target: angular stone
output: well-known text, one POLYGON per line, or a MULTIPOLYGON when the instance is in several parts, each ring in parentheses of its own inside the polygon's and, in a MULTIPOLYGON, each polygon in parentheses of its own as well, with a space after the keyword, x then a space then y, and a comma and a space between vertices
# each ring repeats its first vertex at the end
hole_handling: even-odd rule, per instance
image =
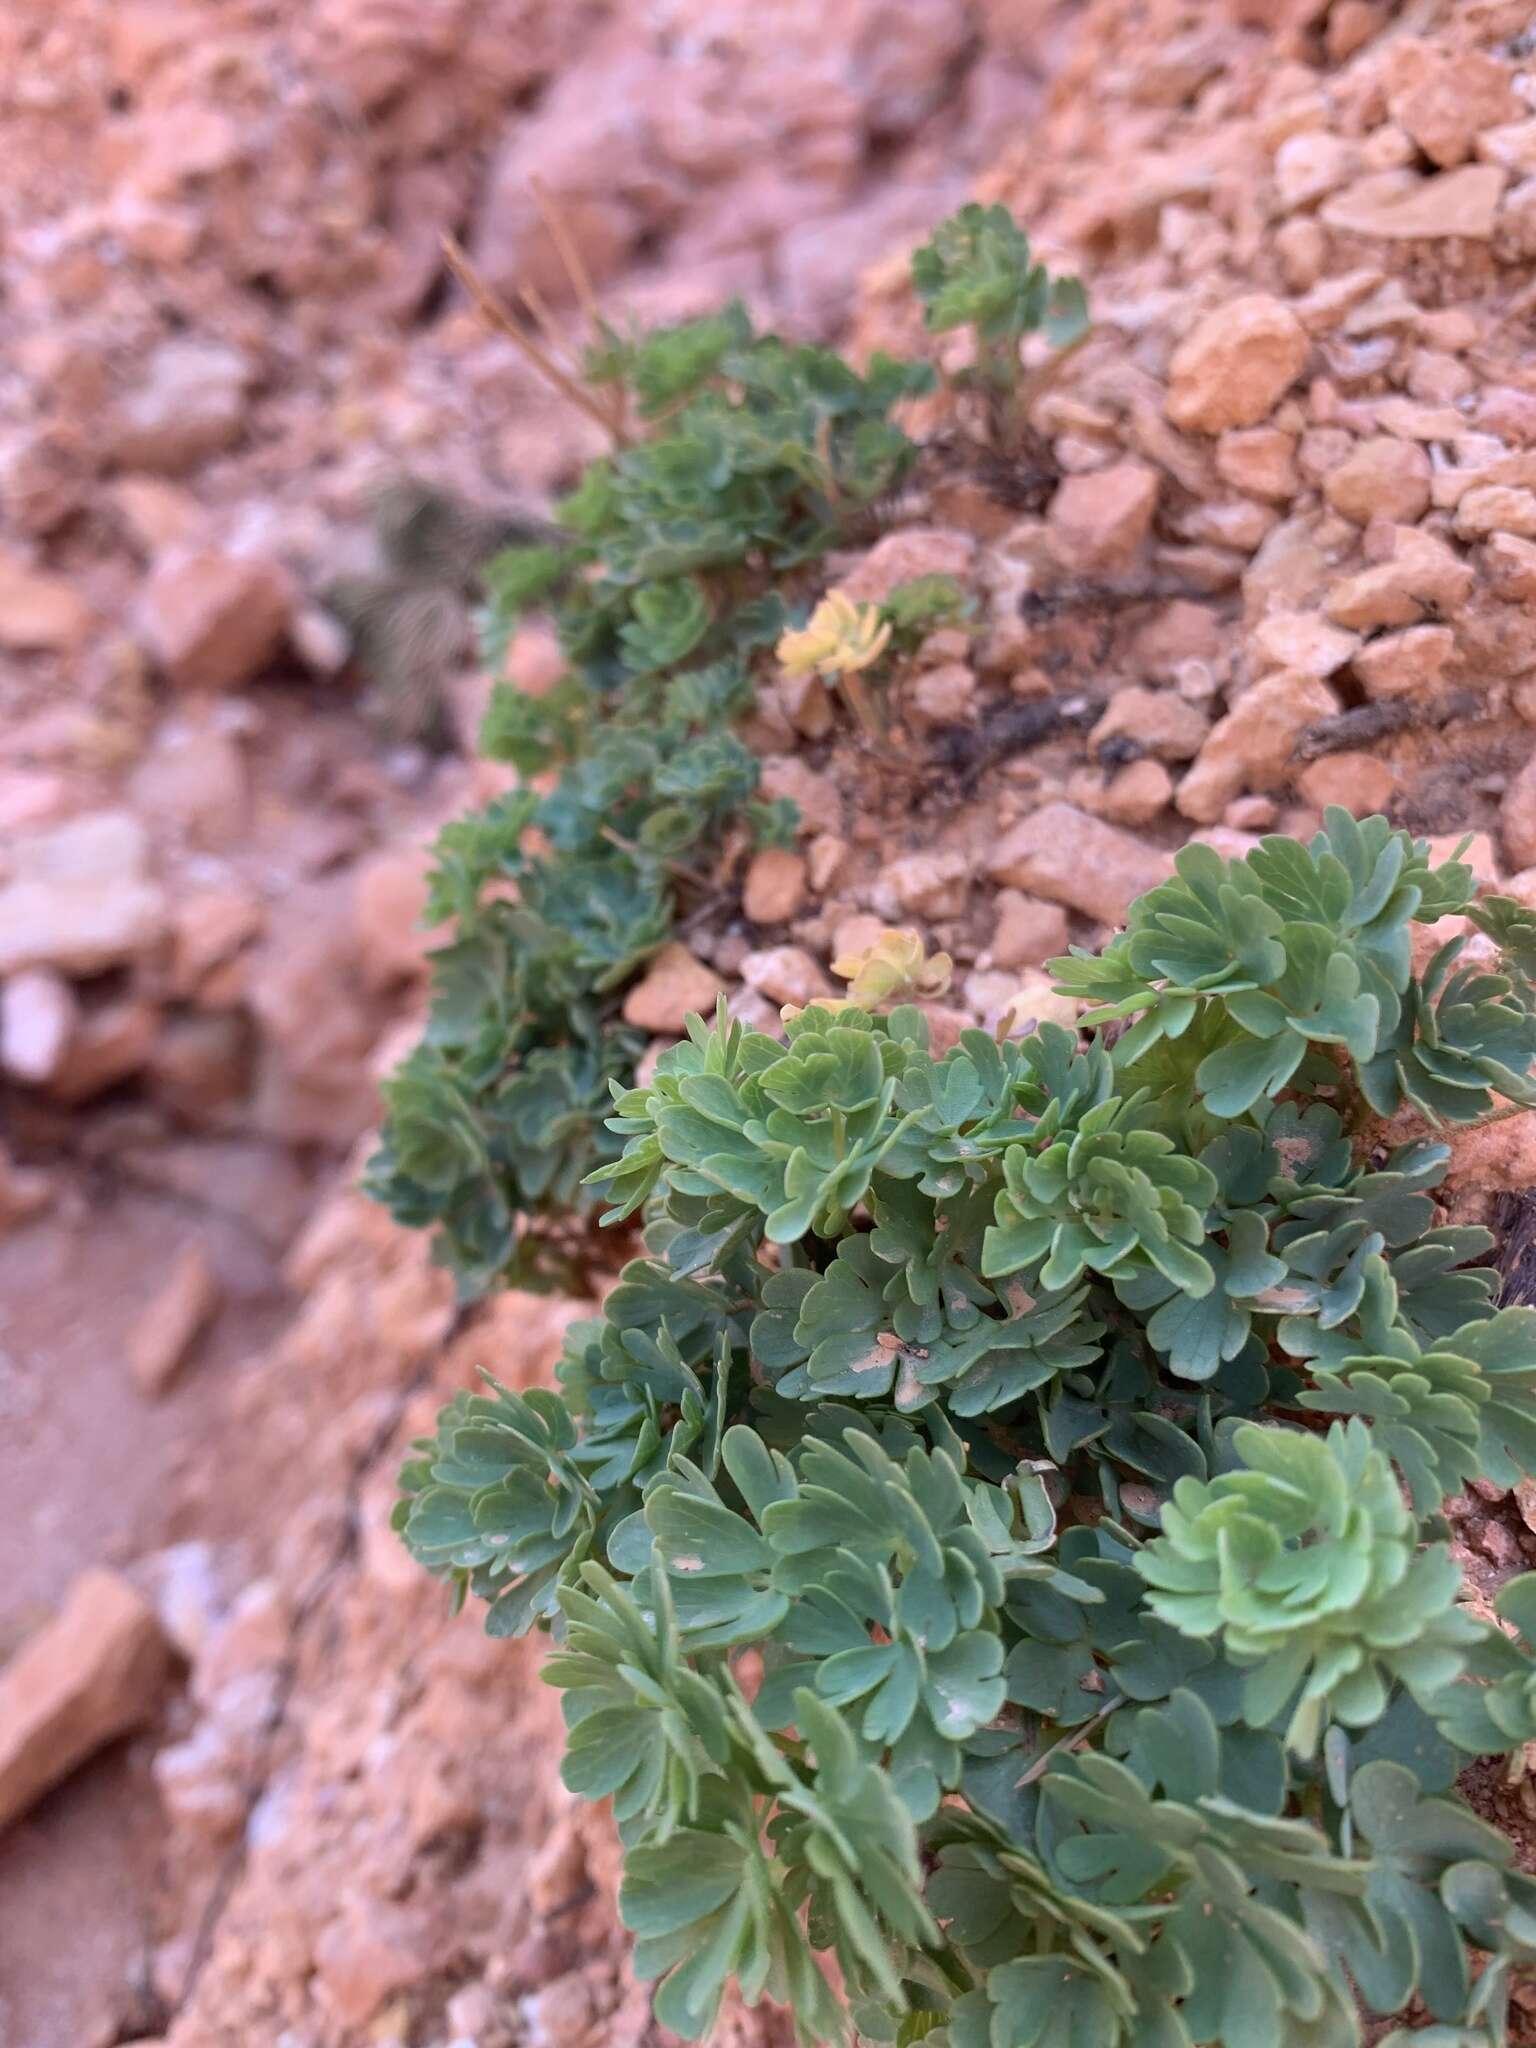
POLYGON ((969 724, 975 716, 977 689, 976 676, 967 663, 960 661, 946 661, 920 671, 906 687, 903 705, 923 727, 939 727, 969 724))
POLYGON ((35 571, 10 555, 0 555, 0 648, 19 653, 68 652, 76 647, 89 635, 94 614, 70 586, 60 578, 35 571))
POLYGON ((1474 568, 1438 537, 1413 527, 1389 528, 1388 538, 1392 551, 1387 560, 1335 584, 1325 597, 1324 610, 1335 623, 1359 630, 1423 623, 1435 614, 1452 616, 1463 608, 1476 581, 1474 568))
POLYGON ((1349 662, 1360 644, 1359 636, 1331 625, 1316 612, 1278 612, 1269 615, 1252 630, 1251 645, 1264 666, 1282 668, 1322 677, 1329 676, 1349 662))
POLYGON ((369 988, 381 991, 418 980, 427 973, 429 955, 446 935, 423 927, 431 855, 424 848, 409 846, 382 848, 359 864, 353 883, 353 909, 359 971, 369 988))
POLYGON ((1090 751, 1097 753, 1113 740, 1129 740, 1164 761, 1188 760, 1197 753, 1211 726, 1204 712, 1172 690, 1157 690, 1133 685, 1117 691, 1089 736, 1090 751))
POLYGON ((230 886, 196 891, 177 902, 172 915, 172 949, 170 993, 182 1000, 195 999, 207 978, 230 961, 265 928, 266 914, 261 900, 253 891, 237 883, 230 886))
POLYGON ((1043 902, 1013 889, 999 889, 995 899, 996 924, 986 958, 997 969, 1037 966, 1066 951, 1070 928, 1065 910, 1059 904, 1043 902))
POLYGON ((223 1290, 205 1250, 195 1242, 189 1242, 174 1259, 162 1283, 130 1327, 124 1348, 138 1390, 151 1399, 166 1392, 196 1341, 217 1312, 223 1290))
POLYGON ((880 877, 874 902, 875 908, 896 914, 911 911, 932 917, 956 915, 963 907, 970 880, 970 864, 965 855, 952 847, 919 852, 902 857, 888 864, 880 877))
POLYGON ((0 986, 0 1069, 21 1082, 34 1085, 48 1082, 62 1066, 79 1019, 78 1005, 69 983, 50 968, 32 968, 9 977, 0 986))
POLYGON ((1158 472, 1143 463, 1127 462, 1065 479, 1052 500, 1048 515, 1053 551, 1064 569, 1080 574, 1120 571, 1130 566, 1147 539, 1156 508, 1160 481, 1158 472))
POLYGON ((1308 726, 1339 711, 1339 700, 1321 678, 1283 670, 1251 685, 1213 730, 1177 792, 1176 809, 1201 824, 1215 824, 1235 797, 1246 790, 1266 791, 1284 786, 1289 777, 1296 743, 1308 726))
POLYGON ((626 1022, 658 1035, 681 1035, 690 1014, 711 1015, 726 984, 679 941, 670 941, 654 956, 644 976, 627 991, 622 1011, 626 1022))
POLYGON ((1388 763, 1362 751, 1343 751, 1321 757, 1304 767, 1296 781, 1301 798, 1321 810, 1331 805, 1341 806, 1360 818, 1385 810, 1395 791, 1395 778, 1388 763))
POLYGON ((804 857, 791 849, 782 847, 766 847, 756 853, 748 867, 742 890, 742 905, 746 916, 756 924, 782 924, 797 915, 805 900, 807 881, 807 864, 804 857))
POLYGON ((793 755, 769 755, 761 761, 760 794, 767 801, 785 798, 797 804, 802 832, 835 835, 841 831, 843 822, 843 799, 838 786, 831 777, 815 770, 805 761, 793 755))
POLYGON ((1454 237, 1490 241, 1508 173, 1497 165, 1470 165, 1424 178, 1408 170, 1391 170, 1370 175, 1324 201, 1321 211, 1323 223, 1338 230, 1378 239, 1405 240, 1454 237))
POLYGON ((165 926, 164 892, 146 876, 147 840, 141 823, 126 811, 91 813, 42 831, 14 836, 0 853, 0 974, 9 975, 27 967, 48 966, 73 975, 88 975, 131 959, 155 944, 165 926))
POLYGON ((1536 543, 1504 533, 1497 532, 1491 535, 1482 556, 1489 586, 1495 595, 1505 602, 1526 604, 1536 602, 1536 543))
POLYGON ((1362 527, 1377 517, 1398 523, 1411 525, 1423 515, 1430 503, 1431 464, 1425 449, 1416 442, 1384 434, 1359 442, 1345 459, 1329 469, 1323 479, 1324 496, 1333 509, 1362 527))
POLYGON ((169 1674, 171 1655, 152 1607, 125 1579, 105 1569, 90 1569, 77 1578, 61 1611, 25 1643, 0 1673, 0 1829, 7 1825, 100 1748, 143 1724, 153 1714, 169 1674))
POLYGON ((1284 211, 1290 212, 1313 203, 1357 175, 1361 167, 1359 145, 1347 139, 1317 129, 1286 137, 1274 154, 1274 175, 1276 191, 1284 211))
POLYGON ((1353 660, 1353 670, 1372 698, 1379 699, 1407 695, 1435 687, 1455 651, 1455 636, 1450 628, 1438 625, 1419 625, 1383 635, 1363 646, 1353 660))
POLYGON ((1255 425, 1267 415, 1302 370, 1310 344, 1305 329, 1284 303, 1268 294, 1250 294, 1231 301, 1207 314, 1175 352, 1170 364, 1167 416, 1179 427, 1211 433, 1255 425))
POLYGON ((50 1096, 72 1106, 100 1094, 144 1068, 156 1046, 162 1016, 156 1005, 144 996, 128 992, 84 1013, 71 1037, 67 1053, 46 1083, 50 1096))
POLYGON ((1173 781, 1165 764, 1151 756, 1144 756, 1113 773, 1106 781, 1100 771, 1085 768, 1071 778, 1068 792, 1072 800, 1110 822, 1134 828, 1152 823, 1167 806, 1173 796, 1173 781))
POLYGON ((286 574, 274 563, 260 559, 205 553, 168 559, 153 572, 142 596, 138 623, 147 648, 174 685, 191 690, 235 690, 252 680, 281 648, 293 608, 293 592, 286 574))
POLYGON ((183 473, 230 446, 240 435, 246 418, 247 393, 255 375, 249 358, 240 350, 216 341, 187 336, 165 341, 151 353, 141 382, 118 402, 108 433, 111 457, 121 467, 163 474, 183 473))
POLYGON ((233 844, 247 829, 250 804, 250 781, 244 752, 237 738, 211 720, 167 718, 161 722, 150 745, 130 777, 129 792, 137 811, 192 845, 216 850, 233 844))
POLYGON ((1031 814, 1007 833, 988 858, 988 872, 998 881, 1029 891, 1112 925, 1120 923, 1134 898, 1168 878, 1172 857, 1126 831, 1062 802, 1052 802, 1031 814))
POLYGON ((970 534, 955 529, 932 527, 911 527, 884 537, 838 582, 838 588, 858 602, 882 603, 898 585, 932 574, 964 578, 974 556, 976 543, 970 534))
POLYGON ((1397 38, 1390 47, 1386 75, 1388 107, 1392 117, 1426 156, 1444 169, 1467 162, 1481 133, 1517 121, 1525 110, 1513 87, 1511 68, 1493 57, 1472 49, 1453 50, 1440 43, 1410 35, 1397 38))
POLYGON ((1468 489, 1460 498, 1456 520, 1457 532, 1472 538, 1501 533, 1528 540, 1536 539, 1536 491, 1503 484, 1485 484, 1468 489))
POLYGON ((1287 503, 1300 489, 1295 463, 1297 435, 1272 426, 1230 430, 1221 436, 1214 455, 1218 475, 1231 486, 1263 500, 1287 503))
POLYGON ((787 945, 751 952, 742 960, 740 971, 743 982, 773 1003, 803 1007, 835 992, 833 985, 819 962, 803 948, 787 945))

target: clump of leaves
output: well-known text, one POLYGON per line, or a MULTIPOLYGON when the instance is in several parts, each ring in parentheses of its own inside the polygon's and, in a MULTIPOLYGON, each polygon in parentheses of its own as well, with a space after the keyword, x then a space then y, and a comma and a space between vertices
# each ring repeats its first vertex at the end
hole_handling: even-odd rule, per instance
POLYGON ((1451 1792, 1459 1752, 1518 1749, 1536 1732, 1536 1600, 1521 1580, 1500 1596, 1501 1629, 1461 1610, 1438 1503, 1470 1477, 1508 1483, 1536 1469, 1536 1311, 1497 1308, 1488 1234, 1435 1220, 1447 1148, 1424 1142, 1366 1155, 1352 1135, 1384 1100, 1476 1117, 1491 1093, 1526 1099, 1536 1042, 1536 998, 1521 955, 1456 985, 1455 963, 1412 975, 1411 927, 1471 905, 1471 872, 1383 824, 1332 810, 1310 847, 1272 837, 1240 862, 1192 848, 1101 956, 1057 962, 1064 987, 1097 1006, 1084 1037, 1053 1026, 1001 1043, 977 1030, 936 1059, 917 1008, 810 1007, 777 1038, 697 1018, 645 1087, 618 1084, 597 1184, 646 1237, 597 1319, 571 1330, 553 1394, 460 1397, 408 1466, 398 1520, 407 1545, 456 1588, 488 1597, 493 1628, 548 1627, 570 1736, 564 1775, 578 1794, 613 1798, 628 1863, 621 1903, 665 2025, 705 2035, 727 1984, 789 2005, 802 2041, 934 2042, 953 2048, 1345 2048, 1417 1997, 1447 2042, 1500 2043, 1511 1973, 1536 1959, 1536 1882, 1451 1792))
POLYGON ((680 900, 707 886, 687 860, 740 819, 769 844, 794 836, 793 807, 757 803, 758 762, 728 729, 751 703, 754 661, 766 658, 789 618, 774 578, 822 553, 853 515, 897 483, 916 451, 888 416, 896 400, 929 382, 927 367, 877 359, 862 377, 833 354, 756 334, 740 309, 608 349, 593 374, 624 385, 639 416, 664 421, 652 438, 595 463, 558 509, 555 538, 504 550, 486 567, 488 655, 498 660, 519 617, 535 606, 551 612, 571 667, 562 683, 539 699, 502 684, 481 735, 484 752, 554 786, 508 797, 443 831, 428 917, 454 924, 454 940, 435 957, 433 1007, 426 1038, 386 1086, 387 1125, 367 1182, 403 1222, 433 1227, 466 1295, 505 1279, 560 1278, 561 1220, 591 1203, 584 1176, 617 1149, 602 1123, 610 1081, 628 1081, 645 1040, 621 1021, 623 990, 670 935, 680 900))
POLYGON ((1082 342, 1089 329, 1087 299, 1079 279, 1051 275, 1033 255, 1029 241, 1005 206, 971 203, 940 225, 930 240, 912 255, 912 278, 928 330, 938 335, 967 326, 974 337, 974 359, 960 380, 963 387, 978 388, 987 400, 996 430, 1015 420, 1025 396, 1020 347, 1026 336, 1038 332, 1054 349, 1067 350, 1082 342))
MULTIPOLYGON (((452 244, 447 258, 484 312, 616 442, 545 522, 518 530, 483 568, 485 658, 499 667, 519 618, 536 609, 553 619, 567 662, 566 676, 544 697, 499 687, 482 731, 482 749, 534 784, 443 831, 427 915, 455 932, 435 959, 432 1010, 425 1038, 385 1087, 387 1123, 367 1184, 401 1221, 432 1229, 466 1296, 513 1278, 525 1284, 566 1278, 592 1171, 620 1149, 603 1122, 611 1084, 627 1085, 644 1042, 621 1018, 626 987, 715 885, 694 858, 724 841, 787 845, 798 827, 792 804, 759 800, 757 759, 732 734, 784 639, 842 682, 872 737, 879 721, 857 678, 891 646, 905 650, 936 626, 964 623, 967 597, 948 577, 917 578, 879 607, 855 607, 833 593, 804 628, 804 606, 785 595, 902 483, 918 454, 894 414, 935 382, 930 365, 875 355, 861 372, 832 352, 757 332, 742 305, 648 334, 623 334, 600 316, 563 226, 536 192, 594 325, 579 373, 552 360, 553 339, 498 302, 452 244)), ((412 588, 462 627, 462 606, 442 578, 464 572, 464 529, 421 507, 393 515, 394 551, 416 566, 412 588)))

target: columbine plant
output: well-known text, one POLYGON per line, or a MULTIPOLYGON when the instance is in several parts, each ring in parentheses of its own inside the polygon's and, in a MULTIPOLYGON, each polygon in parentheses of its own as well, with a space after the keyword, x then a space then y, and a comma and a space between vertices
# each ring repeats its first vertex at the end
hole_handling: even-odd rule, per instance
POLYGON ((1310 847, 1272 837, 1240 862, 1191 847, 1102 955, 1056 962, 1062 989, 1089 1002, 1083 1038, 1054 1026, 1003 1044, 977 1030, 936 1060, 919 1010, 806 1009, 778 1038, 696 1019, 647 1086, 616 1090, 609 1219, 643 1219, 647 1250, 564 1348, 557 1392, 461 1394, 406 1469, 398 1524, 420 1560, 488 1608, 493 1633, 549 1628, 569 1732, 566 1783, 612 1804, 627 1856, 621 1907, 665 2026, 705 2035, 727 1984, 789 2005, 802 2041, 930 2042, 963 2048, 1351 2048, 1364 2020, 1422 2000, 1438 2043, 1498 2048, 1512 1970, 1536 1960, 1536 1883, 1451 1790, 1460 1757, 1536 1735, 1536 1580, 1516 1580, 1499 1599, 1510 1633, 1464 1611, 1438 1502, 1473 1476, 1507 1485, 1536 1469, 1536 1311, 1496 1308, 1487 1233, 1436 1221, 1447 1148, 1419 1138, 1386 1150, 1361 1136, 1371 1112, 1475 1121, 1496 1097, 1535 1102, 1536 1005, 1519 907, 1474 903, 1471 872, 1385 824, 1333 810, 1310 847), (1463 911, 1509 951, 1501 970, 1463 966, 1460 939, 1412 975, 1411 928, 1463 911))
POLYGON ((1068 351, 1085 340, 1090 326, 1086 296, 1077 278, 1051 277, 1045 266, 1034 259, 1029 241, 1005 207, 972 203, 944 222, 912 258, 912 279, 929 331, 941 335, 967 326, 973 334, 973 359, 955 380, 959 388, 980 392, 994 437, 1005 442, 1022 426, 1028 405, 1043 386, 1024 376, 1020 347, 1028 335, 1039 332, 1054 350, 1068 351))
MULTIPOLYGON (((513 1278, 527 1285, 570 1277, 591 1170, 619 1150, 603 1121, 611 1084, 629 1085, 645 1038, 622 1021, 624 990, 716 883, 692 859, 740 825, 760 844, 787 844, 798 822, 791 804, 758 800, 758 760, 730 731, 750 708, 777 644, 839 679, 872 738, 880 729, 860 674, 889 651, 908 652, 934 627, 965 624, 968 600, 949 577, 918 577, 874 608, 832 594, 810 613, 817 568, 906 478, 919 452, 893 417, 901 401, 933 388, 931 366, 876 355, 860 373, 834 353, 756 332, 741 305, 643 337, 620 335, 593 310, 593 343, 579 372, 567 372, 450 248, 448 257, 484 310, 615 442, 557 509, 551 536, 501 551, 485 569, 487 660, 499 666, 517 620, 535 609, 553 618, 569 667, 563 681, 539 699, 503 684, 481 735, 485 753, 553 786, 520 790, 443 831, 427 915, 456 934, 435 959, 432 1014, 425 1038, 386 1085, 387 1122, 368 1185, 403 1223, 432 1228, 466 1298, 513 1278)), ((591 295, 562 231, 578 297, 591 295)))

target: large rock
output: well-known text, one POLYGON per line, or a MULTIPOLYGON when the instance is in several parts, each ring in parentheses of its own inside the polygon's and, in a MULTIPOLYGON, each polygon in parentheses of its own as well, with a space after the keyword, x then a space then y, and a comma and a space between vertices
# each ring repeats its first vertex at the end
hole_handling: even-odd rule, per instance
POLYGON ((33 1085, 49 1081, 62 1065, 78 1022, 78 1004, 69 983, 50 968, 31 968, 7 978, 0 986, 0 1068, 17 1080, 33 1085))
POLYGON ((1335 511, 1362 527, 1377 517, 1408 525, 1419 519, 1429 507, 1431 467, 1427 452, 1417 443, 1385 434, 1361 441, 1346 458, 1329 471, 1323 481, 1324 496, 1335 511))
POLYGON ((932 527, 912 527, 888 535, 873 546, 838 582, 838 588, 859 603, 882 603, 898 586, 933 574, 963 579, 975 554, 975 541, 968 533, 955 529, 932 527))
POLYGON ((1308 334, 1294 313, 1282 301, 1265 294, 1249 294, 1231 301, 1209 313, 1175 351, 1170 367, 1167 413, 1176 426, 1212 433, 1255 425, 1266 417, 1303 368, 1309 348, 1308 334))
POLYGON ((644 976, 627 991, 622 1012, 625 1021, 654 1034, 680 1036, 690 1013, 710 1017, 724 985, 719 976, 678 941, 670 941, 655 955, 644 976))
POLYGON ((1111 925, 1120 923, 1134 898, 1168 878, 1172 858, 1130 833, 1061 801, 1045 805, 1011 829, 997 845, 988 861, 988 871, 997 881, 1029 891, 1111 925))
POLYGON ((1491 240, 1508 172, 1498 165, 1476 164, 1424 178, 1410 170, 1388 170, 1362 179, 1327 199, 1321 207, 1321 219, 1329 227, 1353 234, 1391 240, 1456 238, 1491 240))
POLYGON ((1295 671, 1280 671, 1250 685, 1229 713, 1216 724, 1179 788, 1176 802, 1179 812, 1201 824, 1215 824, 1235 797, 1246 790, 1265 791, 1282 787, 1288 778, 1296 744, 1308 726, 1339 711, 1339 699, 1321 678, 1295 671))
POLYGON ((1420 625, 1381 635, 1359 650, 1353 661, 1354 672, 1370 696, 1378 699, 1430 690, 1437 684, 1455 653, 1455 635, 1448 626, 1420 625))
POLYGON ((1134 685, 1118 690, 1089 736, 1090 749, 1096 753, 1113 741, 1127 741, 1164 761, 1188 760, 1196 754, 1210 729, 1210 721, 1202 710, 1172 690, 1160 690, 1134 685))
POLYGON ((1127 462, 1064 479, 1052 500, 1048 515, 1053 550, 1064 569, 1081 574, 1121 571, 1130 566, 1148 538, 1158 499, 1160 474, 1145 463, 1127 462))
POLYGON ((797 915, 806 898, 807 865, 804 857, 790 848, 770 846, 757 851, 750 863, 743 882, 742 905, 747 918, 757 924, 782 924, 797 915))
POLYGON ((166 921, 164 892, 147 875, 147 841, 142 825, 128 812, 112 811, 86 815, 47 830, 16 836, 0 851, 0 976, 43 965, 68 974, 88 975, 126 962, 156 944, 166 921))
POLYGON ((1487 484, 1468 489, 1461 497, 1457 513, 1457 530, 1468 537, 1484 537, 1499 533, 1529 540, 1536 537, 1536 491, 1505 484, 1487 484))
POLYGON ((786 945, 750 952, 741 962, 740 972, 743 982, 772 1003, 805 1007, 836 992, 819 961, 801 947, 786 945))
POLYGON ((1047 960, 1065 953, 1070 938, 1066 912, 1059 904, 1044 902, 1009 887, 998 891, 995 901, 996 923, 987 956, 993 969, 1041 966, 1047 960))
POLYGON ((1252 635, 1252 647, 1262 666, 1283 668, 1318 676, 1329 676, 1350 661, 1360 644, 1359 636, 1333 626, 1314 612, 1278 612, 1269 615, 1256 626, 1252 635))
POLYGON ((171 1655, 152 1607, 129 1583, 113 1572, 93 1568, 78 1578, 62 1610, 22 1647, 0 1674, 0 1827, 4 1827, 99 1749, 141 1725, 153 1714, 169 1673, 171 1655))
POLYGON ((1426 156, 1444 169, 1463 164, 1472 156, 1479 136, 1485 130, 1519 120, 1525 109, 1513 86, 1511 66, 1476 50, 1453 51, 1444 44, 1409 35, 1397 38, 1390 47, 1387 68, 1387 104, 1392 117, 1426 156))
POLYGON ((91 610, 69 585, 60 578, 38 572, 11 555, 0 555, 0 648, 21 653, 64 653, 76 648, 89 632, 94 619, 91 610))
POLYGON ((1439 615, 1452 616, 1464 607, 1476 580, 1474 568, 1437 536, 1414 527, 1388 527, 1381 539, 1388 552, 1384 560, 1335 584, 1326 595, 1324 610, 1335 623, 1355 630, 1415 625, 1439 615))
POLYGON ((238 739, 212 722, 170 718, 161 723, 148 749, 134 770, 128 788, 137 812, 190 844, 209 849, 225 848, 243 835, 249 824, 250 788, 245 757, 238 739))
POLYGON ((293 606, 293 589, 286 574, 272 561, 209 552, 167 559, 151 576, 141 599, 139 622, 145 644, 168 678, 180 688, 233 691, 253 679, 278 651, 286 635, 293 606))

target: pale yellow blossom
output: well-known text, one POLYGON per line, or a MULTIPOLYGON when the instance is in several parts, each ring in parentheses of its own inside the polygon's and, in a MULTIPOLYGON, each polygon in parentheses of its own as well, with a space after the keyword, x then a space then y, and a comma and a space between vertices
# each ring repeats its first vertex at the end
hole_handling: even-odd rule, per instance
POLYGON ((777 643, 776 654, 782 666, 793 676, 814 672, 829 680, 871 667, 885 651, 891 638, 891 624, 882 621, 879 607, 871 603, 859 604, 836 588, 822 598, 804 629, 786 631, 777 643))
POLYGON ((849 1000, 866 1009, 918 996, 935 997, 946 993, 950 985, 953 964, 947 953, 926 957, 921 936, 911 929, 887 929, 868 947, 833 961, 832 972, 850 983, 849 1000))

